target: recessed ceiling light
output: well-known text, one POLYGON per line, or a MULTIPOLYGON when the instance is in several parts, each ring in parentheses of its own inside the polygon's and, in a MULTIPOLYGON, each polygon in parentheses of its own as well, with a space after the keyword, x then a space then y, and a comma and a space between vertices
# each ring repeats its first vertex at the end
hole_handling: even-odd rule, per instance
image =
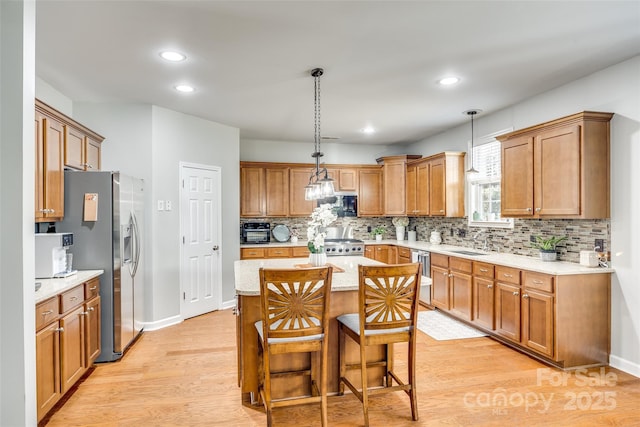
POLYGON ((194 92, 195 88, 189 85, 180 84, 182 85, 176 85, 175 88, 178 91, 184 93, 189 93, 194 92))
POLYGON ((365 134, 371 134, 375 133, 376 129, 371 126, 368 126, 362 129, 361 128, 361 132, 365 134))
POLYGON ((174 51, 162 51, 164 52, 160 52, 160 56, 164 59, 168 61, 174 62, 178 62, 182 61, 186 59, 186 57, 184 54, 174 51))
POLYGON ((445 86, 452 85, 458 83, 460 80, 460 78, 456 77, 446 77, 439 80, 438 83, 445 86))

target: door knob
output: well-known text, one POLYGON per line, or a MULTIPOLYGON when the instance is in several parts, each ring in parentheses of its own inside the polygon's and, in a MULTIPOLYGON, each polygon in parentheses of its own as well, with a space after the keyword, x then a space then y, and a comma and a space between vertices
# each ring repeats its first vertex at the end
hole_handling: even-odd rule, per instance
POLYGON ((218 245, 214 245, 212 249, 214 251, 215 251, 219 250, 219 246, 218 245))

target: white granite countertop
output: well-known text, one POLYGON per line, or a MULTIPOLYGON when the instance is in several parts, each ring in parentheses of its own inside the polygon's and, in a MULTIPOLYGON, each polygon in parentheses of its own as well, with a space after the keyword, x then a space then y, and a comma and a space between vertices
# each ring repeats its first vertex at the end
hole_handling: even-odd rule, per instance
POLYGON ((97 277, 103 274, 105 270, 82 270, 71 276, 64 278, 40 279, 36 279, 35 282, 39 282, 42 284, 39 290, 35 292, 35 300, 36 304, 54 296, 64 292, 95 277, 97 277))
MULTIPOLYGON (((380 241, 372 240, 364 240, 365 245, 386 244, 443 254, 487 263, 555 275, 598 274, 615 272, 613 268, 591 267, 582 266, 578 263, 560 261, 550 262, 545 262, 535 257, 494 252, 486 252, 466 247, 440 244, 436 245, 423 241, 410 242, 406 240, 402 241, 388 239, 380 241), (469 255, 452 252, 457 250, 464 250, 482 253, 485 255, 469 255)), ((284 247, 307 246, 307 240, 300 240, 294 244, 290 242, 262 244, 242 244, 241 248, 248 247, 284 247)), ((329 257, 329 262, 336 264, 333 260, 339 258, 357 258, 355 257, 341 257, 329 257)))
MULTIPOLYGON (((282 259, 260 259, 238 260, 234 262, 235 286, 237 295, 244 295, 251 296, 260 294, 259 276, 258 272, 261 267, 274 268, 292 268, 297 264, 304 264, 308 263, 308 258, 286 258, 282 259)), ((334 272, 332 278, 332 291, 349 291, 358 289, 358 265, 384 265, 383 263, 361 256, 337 256, 328 258, 328 263, 332 264, 345 270, 344 272, 334 272)))

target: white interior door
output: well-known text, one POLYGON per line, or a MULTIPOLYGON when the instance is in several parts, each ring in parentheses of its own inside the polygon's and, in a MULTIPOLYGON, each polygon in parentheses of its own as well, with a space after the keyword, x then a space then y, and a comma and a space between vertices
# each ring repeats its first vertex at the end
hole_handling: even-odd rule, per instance
POLYGON ((221 232, 221 171, 219 167, 181 163, 181 229, 182 239, 181 284, 182 293, 181 304, 181 313, 183 320, 221 308, 221 232))

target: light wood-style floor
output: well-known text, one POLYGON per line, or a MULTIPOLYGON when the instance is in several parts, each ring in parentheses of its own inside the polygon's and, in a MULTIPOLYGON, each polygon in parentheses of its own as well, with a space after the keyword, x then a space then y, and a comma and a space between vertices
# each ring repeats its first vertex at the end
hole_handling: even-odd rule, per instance
MULTIPOLYGON (((487 337, 449 341, 437 341, 420 332, 417 343, 418 393, 420 422, 411 422, 408 396, 400 392, 371 398, 370 422, 373 426, 640 426, 640 379, 612 368, 594 369, 580 373, 554 370, 487 337)), ((251 426, 266 426, 266 416, 261 409, 242 406, 236 375, 235 319, 230 309, 201 316, 162 330, 144 333, 121 361, 97 366, 72 395, 47 421, 48 426, 251 426)), ((331 426, 362 426, 361 404, 353 395, 329 397, 329 421, 331 426)), ((319 426, 320 421, 318 404, 275 409, 275 425, 280 426, 319 426)), ((403 353, 396 356, 397 367, 406 359, 403 353)), ((404 352, 407 348, 397 347, 396 352, 404 352)))

